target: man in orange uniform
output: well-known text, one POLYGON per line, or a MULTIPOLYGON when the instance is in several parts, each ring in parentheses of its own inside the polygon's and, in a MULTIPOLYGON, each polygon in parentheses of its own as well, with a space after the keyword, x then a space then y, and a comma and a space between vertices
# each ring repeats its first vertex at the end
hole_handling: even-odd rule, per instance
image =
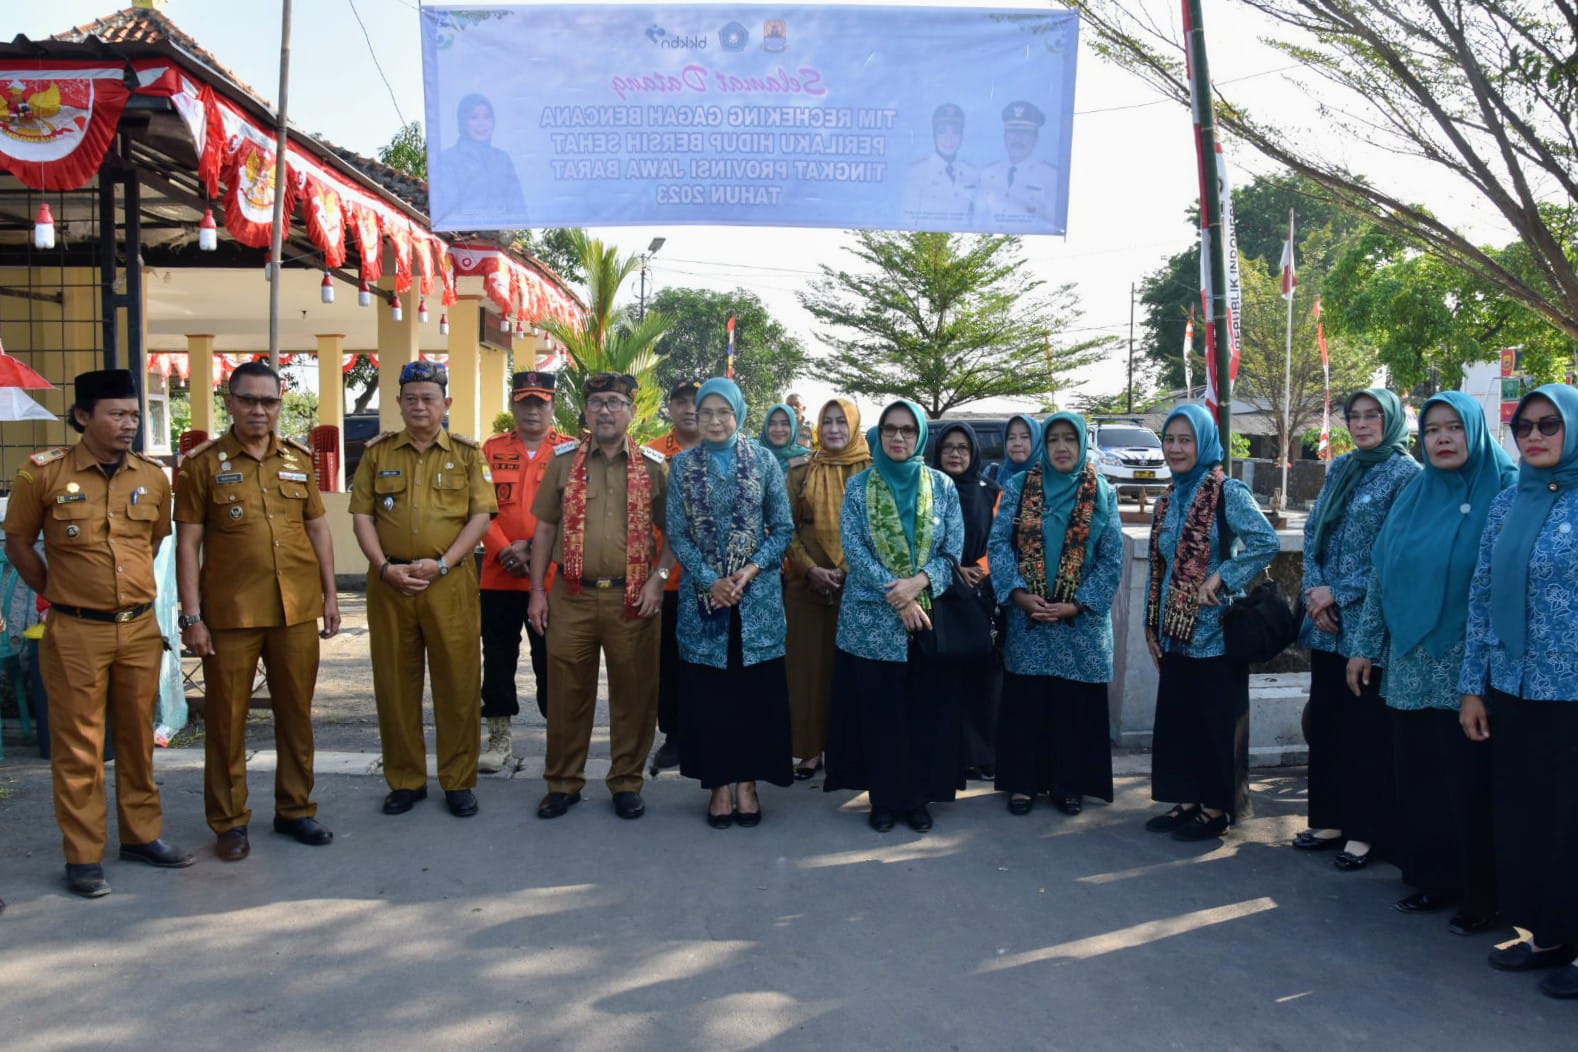
MULTIPOLYGON (((659 675, 658 729, 664 734, 664 741, 652 757, 652 771, 679 766, 678 712, 679 692, 678 677, 680 660, 677 643, 678 603, 682 568, 676 563, 664 589, 659 675)), ((648 445, 669 460, 678 453, 694 446, 700 441, 696 400, 702 381, 691 379, 680 381, 673 386, 668 396, 667 413, 672 425, 671 430, 648 445)))
MULTIPOLYGON (((552 457, 552 448, 574 440, 552 428, 556 375, 549 372, 525 371, 513 375, 512 402, 515 430, 489 438, 482 447, 493 479, 499 511, 483 541, 486 551, 481 572, 481 598, 483 661, 481 714, 487 724, 488 740, 479 760, 479 771, 496 773, 512 761, 510 719, 520 713, 516 682, 522 627, 527 633, 539 712, 547 717, 547 643, 527 619, 531 585, 529 573, 531 547, 537 524, 531 506, 552 457)), ((546 585, 552 586, 553 572, 549 568, 546 585)))

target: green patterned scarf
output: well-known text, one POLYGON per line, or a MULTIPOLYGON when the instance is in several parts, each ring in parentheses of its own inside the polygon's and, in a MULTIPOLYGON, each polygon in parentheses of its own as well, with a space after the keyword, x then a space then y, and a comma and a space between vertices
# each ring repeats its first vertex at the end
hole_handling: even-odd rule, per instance
MULTIPOLYGON (((913 548, 908 541, 895 496, 881 474, 873 470, 867 473, 866 493, 871 532, 876 553, 884 568, 900 577, 914 576, 925 563, 933 548, 935 530, 933 518, 933 482, 930 470, 923 470, 919 473, 913 529, 915 540, 913 548)), ((926 592, 922 592, 920 601, 923 608, 930 609, 930 600, 926 592)), ((946 588, 949 582, 934 583, 935 590, 946 588)))

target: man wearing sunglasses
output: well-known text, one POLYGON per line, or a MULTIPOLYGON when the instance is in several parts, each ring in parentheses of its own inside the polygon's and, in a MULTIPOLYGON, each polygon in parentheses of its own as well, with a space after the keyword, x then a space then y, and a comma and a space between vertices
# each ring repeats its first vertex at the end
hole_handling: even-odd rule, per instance
POLYGON ((179 623, 184 646, 204 661, 205 810, 219 860, 236 863, 250 853, 245 729, 256 669, 261 657, 267 674, 276 753, 273 831, 314 847, 328 844, 334 835, 315 818, 311 709, 319 665, 320 639, 334 636, 340 627, 331 532, 314 475, 311 448, 277 434, 282 405, 280 376, 264 362, 247 362, 232 373, 225 401, 233 422, 229 431, 191 450, 183 460, 176 493, 177 575, 182 611, 179 623))
POLYGON ((400 410, 405 429, 381 434, 368 441, 354 482, 349 506, 358 543, 368 560, 367 608, 374 691, 379 720, 385 778, 390 790, 383 803, 384 814, 403 814, 427 796, 427 772, 422 717, 424 658, 431 674, 439 779, 449 810, 457 817, 476 815, 481 681, 479 588, 474 553, 497 509, 492 477, 477 442, 445 431, 442 423, 452 401, 447 396, 447 368, 421 360, 406 364, 400 373, 400 410))

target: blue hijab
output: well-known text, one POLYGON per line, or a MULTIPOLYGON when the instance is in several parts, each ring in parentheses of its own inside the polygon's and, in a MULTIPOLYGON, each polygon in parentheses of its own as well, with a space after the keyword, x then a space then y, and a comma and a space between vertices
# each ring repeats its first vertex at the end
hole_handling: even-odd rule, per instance
MULTIPOLYGON (((1043 422, 1043 440, 1037 451, 1041 462, 1044 500, 1042 530, 1049 576, 1055 576, 1061 560, 1069 521, 1073 514, 1078 493, 1089 458, 1089 431, 1087 421, 1079 414, 1069 411, 1054 413, 1043 422), (1079 442, 1078 458, 1070 471, 1066 474, 1053 465, 1048 444, 1054 424, 1061 421, 1073 426, 1079 442)), ((1097 491, 1087 548, 1087 557, 1093 552, 1098 539, 1103 533, 1108 516, 1106 495, 1110 487, 1106 480, 1098 475, 1097 491)))
POLYGON ((1354 402, 1363 396, 1375 400, 1383 413, 1384 428, 1381 442, 1372 449, 1356 449, 1333 466, 1315 508, 1311 527, 1313 551, 1307 551, 1306 556, 1318 559, 1323 555, 1326 542, 1346 515, 1350 498, 1360 482, 1364 471, 1395 456, 1409 456, 1409 448, 1405 410, 1397 394, 1383 388, 1372 388, 1350 394, 1345 405, 1345 417, 1351 415, 1354 402))
POLYGON ((1424 420, 1434 405, 1449 407, 1462 421, 1467 456, 1463 465, 1455 469, 1439 469, 1426 460, 1423 472, 1407 484, 1396 498, 1373 549, 1373 560, 1381 587, 1383 613, 1395 655, 1405 655, 1422 642, 1428 653, 1439 659, 1465 636, 1470 582, 1476 566, 1480 539, 1494 497, 1515 479, 1518 470, 1505 450, 1490 436, 1483 408, 1476 400, 1459 391, 1448 391, 1427 400, 1420 415, 1420 448, 1425 449, 1424 420))
POLYGON ((798 443, 799 421, 794 409, 786 403, 777 403, 770 407, 766 414, 759 436, 759 444, 773 454, 786 475, 789 469, 789 462, 794 458, 808 456, 812 450, 798 443), (772 443, 769 436, 769 426, 775 413, 781 411, 786 414, 790 425, 790 437, 785 445, 777 446, 772 443))
POLYGON ((1578 485, 1578 390, 1563 383, 1542 386, 1521 400, 1513 417, 1514 426, 1521 418, 1531 398, 1541 397, 1552 403, 1564 422, 1563 446, 1558 464, 1550 468, 1535 468, 1525 461, 1520 463, 1515 495, 1492 553, 1491 625, 1495 635, 1505 646, 1510 657, 1521 660, 1527 648, 1527 599, 1529 558, 1546 519, 1560 491, 1578 485))
POLYGON ((699 412, 702 403, 708 396, 716 394, 727 401, 735 415, 735 431, 723 442, 712 442, 703 437, 701 444, 707 451, 711 460, 721 473, 728 474, 733 468, 735 450, 746 415, 746 407, 741 390, 735 382, 726 378, 714 377, 701 385, 696 397, 696 403, 699 412))
POLYGON ((873 459, 873 466, 893 493, 900 516, 901 525, 912 551, 915 543, 915 516, 918 496, 920 473, 926 470, 924 458, 929 432, 926 414, 915 402, 901 399, 884 408, 878 419, 878 425, 868 430, 867 437, 873 459), (903 461, 893 461, 883 447, 879 428, 894 406, 905 406, 914 417, 918 430, 915 448, 909 458, 903 461))
POLYGON ((1215 418, 1204 406, 1190 403, 1178 407, 1170 413, 1164 422, 1163 435, 1174 420, 1181 417, 1190 424, 1195 436, 1198 457, 1194 468, 1184 473, 1172 473, 1176 489, 1180 491, 1190 489, 1213 468, 1223 463, 1224 453, 1219 431, 1215 418))
POLYGON ((1037 453, 1043 446, 1043 425, 1029 415, 1017 415, 1010 417, 1004 431, 1005 445, 1008 431, 1015 421, 1023 421, 1030 430, 1031 452, 1024 464, 1016 464, 1005 454, 998 473, 997 480, 1000 485, 1006 486, 1008 480, 1032 467, 1036 461, 1037 453))

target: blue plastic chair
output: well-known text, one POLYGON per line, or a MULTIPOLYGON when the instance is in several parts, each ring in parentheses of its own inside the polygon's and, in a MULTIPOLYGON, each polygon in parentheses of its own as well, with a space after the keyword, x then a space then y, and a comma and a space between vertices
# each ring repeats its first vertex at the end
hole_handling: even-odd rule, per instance
MULTIPOLYGON (((0 630, 0 668, 16 697, 23 734, 30 737, 33 729, 25 676, 21 663, 21 649, 12 633, 13 626, 19 632, 24 625, 12 626, 8 624, 4 630, 0 630)), ((11 611, 18 587, 31 602, 32 593, 22 581, 20 574, 0 548, 0 616, 11 611)), ((3 733, 0 733, 0 759, 3 759, 3 733)))

